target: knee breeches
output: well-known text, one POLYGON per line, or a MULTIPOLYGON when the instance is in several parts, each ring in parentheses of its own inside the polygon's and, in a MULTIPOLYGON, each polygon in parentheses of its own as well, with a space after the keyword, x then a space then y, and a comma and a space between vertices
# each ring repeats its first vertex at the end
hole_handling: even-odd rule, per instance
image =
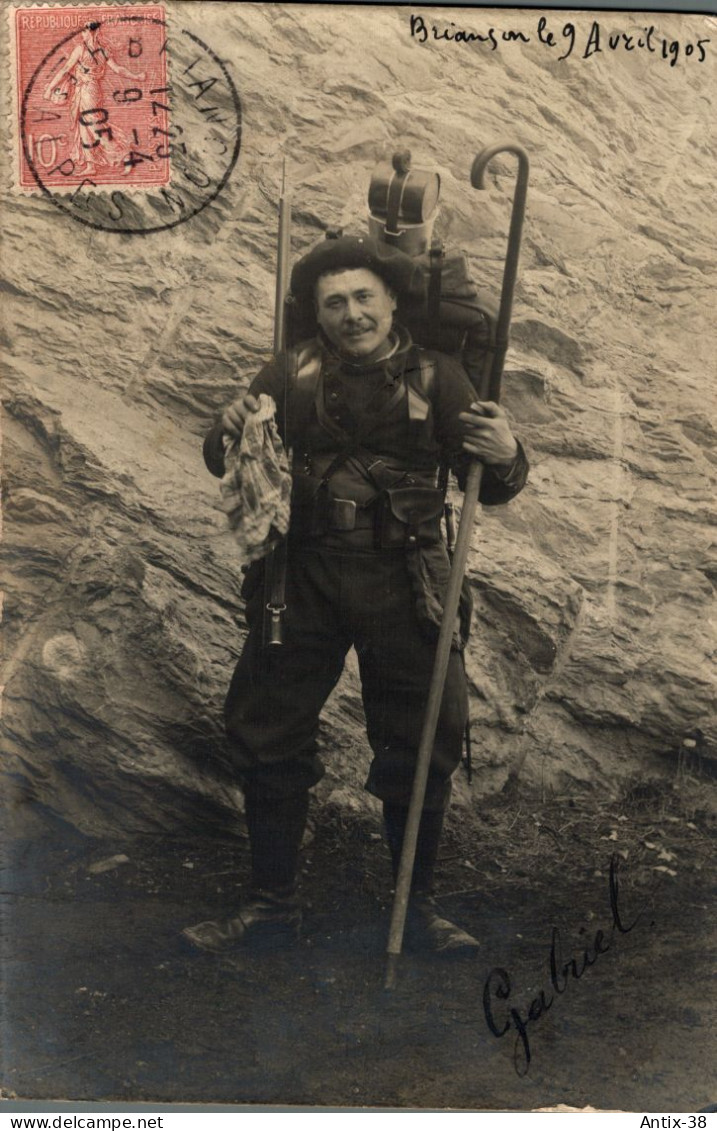
MULTIPOLYGON (((279 796, 303 790, 318 782, 324 771, 316 750, 320 711, 340 677, 348 649, 353 645, 358 656, 368 739, 374 752, 366 787, 382 800, 408 804, 435 653, 435 640, 426 635, 418 621, 413 590, 402 551, 370 553, 303 550, 290 554, 287 578, 283 645, 272 648, 262 648, 263 585, 260 569, 253 567, 246 593, 249 634, 232 679, 224 710, 232 754, 243 777, 261 782, 262 788, 279 796)), ((450 659, 428 780, 426 808, 443 808, 450 791, 450 777, 460 760, 467 712, 467 698, 462 658, 455 650, 450 659)))

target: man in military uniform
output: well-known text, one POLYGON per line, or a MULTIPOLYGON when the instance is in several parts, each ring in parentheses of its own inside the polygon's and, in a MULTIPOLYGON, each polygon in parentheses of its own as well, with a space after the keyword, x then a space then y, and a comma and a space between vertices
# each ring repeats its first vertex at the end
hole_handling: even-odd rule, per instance
MULTIPOLYGON (((278 427, 293 456, 293 485, 282 645, 265 647, 262 622, 266 601, 262 562, 250 567, 243 586, 249 634, 228 691, 225 712, 228 739, 243 784, 252 859, 252 889, 247 901, 226 920, 201 923, 183 932, 192 945, 208 950, 298 935, 301 916, 295 889, 298 853, 307 817, 308 791, 325 772, 317 753, 318 715, 340 676, 349 647, 356 647, 372 761, 366 788, 381 800, 394 871, 398 868, 449 563, 439 529, 443 493, 436 487, 439 465, 445 460, 463 485, 472 458, 485 464, 480 499, 483 504, 505 504, 524 486, 528 463, 501 407, 479 401, 463 367, 447 355, 418 349, 395 317, 398 303, 417 297, 423 285, 420 271, 409 257, 370 238, 346 237, 324 241, 295 265, 290 288, 298 303, 312 304, 317 337, 264 366, 245 395, 228 406, 205 440, 205 459, 212 474, 223 475, 225 440, 238 437, 261 392, 270 394, 276 403, 278 427)), ((406 940, 438 952, 477 947, 475 939, 439 915, 433 897, 433 876, 452 774, 459 763, 468 708, 459 639, 450 657, 418 839, 406 940)))

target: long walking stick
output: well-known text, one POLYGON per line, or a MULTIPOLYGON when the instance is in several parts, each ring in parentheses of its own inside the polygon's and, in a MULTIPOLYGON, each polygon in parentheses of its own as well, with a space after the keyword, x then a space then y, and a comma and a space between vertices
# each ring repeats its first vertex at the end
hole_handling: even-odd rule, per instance
MULTIPOLYGON (((454 628, 467 561, 483 469, 481 463, 473 462, 469 469, 455 549, 444 604, 444 609, 418 752, 414 780, 404 836, 389 933, 385 989, 395 987, 398 958, 401 952, 419 829, 429 770, 452 644, 454 628)), ((475 188, 484 189, 484 171, 490 160, 499 152, 512 152, 519 158, 519 168, 516 189, 514 195, 497 330, 497 345, 490 376, 489 397, 497 403, 507 344, 527 188, 529 164, 527 154, 519 145, 501 143, 482 150, 474 160, 470 181, 475 188)))

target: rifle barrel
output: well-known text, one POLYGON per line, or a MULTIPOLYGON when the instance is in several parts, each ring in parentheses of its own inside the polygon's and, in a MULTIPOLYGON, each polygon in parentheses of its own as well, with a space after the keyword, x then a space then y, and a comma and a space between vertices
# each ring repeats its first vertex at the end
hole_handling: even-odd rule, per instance
POLYGON ((275 357, 285 349, 286 341, 286 297, 288 292, 290 256, 291 206, 291 196, 285 185, 285 174, 283 170, 282 175, 282 191, 279 202, 276 287, 274 333, 274 351, 275 357))
MULTIPOLYGON (((289 277, 291 221, 291 194, 286 188, 286 169, 284 160, 282 167, 282 183, 279 201, 274 334, 274 357, 283 353, 286 347, 286 312, 289 277)), ((264 645, 273 649, 283 644, 283 629, 282 616, 285 610, 286 556, 286 539, 266 556, 264 587, 265 606, 264 611, 264 645)), ((288 375, 285 371, 285 386, 283 412, 286 421, 288 375)), ((290 449, 287 454, 291 466, 291 454, 290 449)), ((286 355, 284 354, 284 365, 286 370, 286 355)))

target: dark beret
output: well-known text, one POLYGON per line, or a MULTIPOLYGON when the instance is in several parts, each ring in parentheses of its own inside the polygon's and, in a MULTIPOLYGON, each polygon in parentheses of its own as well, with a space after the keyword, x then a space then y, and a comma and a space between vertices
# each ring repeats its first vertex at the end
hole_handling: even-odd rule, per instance
POLYGON ((313 299, 315 284, 322 273, 344 269, 366 268, 378 275, 400 297, 416 301, 424 297, 425 289, 423 270, 409 256, 397 249, 379 242, 370 237, 343 236, 338 238, 324 240, 297 262, 291 273, 290 290, 299 301, 313 299))

